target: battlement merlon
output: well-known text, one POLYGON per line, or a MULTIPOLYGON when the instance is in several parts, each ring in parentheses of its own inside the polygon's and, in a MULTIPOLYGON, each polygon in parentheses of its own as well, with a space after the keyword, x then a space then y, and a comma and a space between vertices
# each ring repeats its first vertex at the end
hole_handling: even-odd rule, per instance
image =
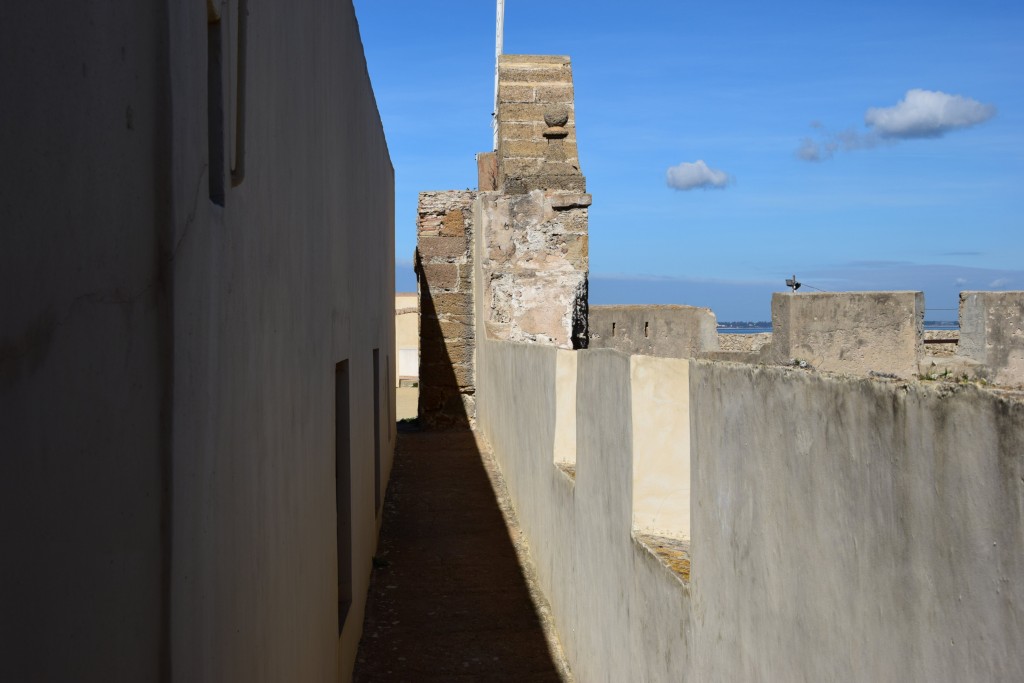
POLYGON ((508 194, 524 194, 534 190, 582 194, 586 193, 586 182, 580 168, 576 138, 574 100, 571 59, 567 56, 533 55, 501 55, 499 59, 497 115, 498 134, 493 189, 508 194))

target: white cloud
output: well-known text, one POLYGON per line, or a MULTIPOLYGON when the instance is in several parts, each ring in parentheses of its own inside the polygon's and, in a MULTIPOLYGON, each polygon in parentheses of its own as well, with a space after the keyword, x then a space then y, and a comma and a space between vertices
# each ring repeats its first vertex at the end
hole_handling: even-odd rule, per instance
POLYGON ((865 115, 865 123, 875 129, 881 136, 889 138, 909 138, 938 137, 951 130, 970 127, 984 122, 995 116, 996 108, 992 105, 984 104, 967 97, 920 89, 911 89, 897 105, 891 107, 869 108, 865 115))
POLYGON ((684 162, 672 167, 667 170, 666 177, 668 186, 683 191, 694 189, 724 188, 731 182, 728 174, 720 170, 712 169, 702 160, 694 162, 684 162))
POLYGON ((920 89, 911 89, 897 105, 890 107, 871 107, 865 114, 865 122, 869 130, 863 133, 851 128, 837 132, 828 131, 818 120, 811 123, 819 139, 805 137, 794 154, 803 161, 816 162, 831 159, 837 151, 850 151, 873 148, 881 144, 893 144, 903 139, 940 137, 950 131, 974 126, 985 122, 996 114, 994 105, 984 104, 967 97, 920 89))
POLYGON ((962 277, 958 277, 954 279, 954 284, 959 285, 964 285, 968 283, 967 279, 962 277))
POLYGON ((1001 277, 1003 278, 998 278, 989 283, 989 287, 995 289, 999 289, 1004 288, 1012 282, 1012 279, 1007 277, 1001 277))

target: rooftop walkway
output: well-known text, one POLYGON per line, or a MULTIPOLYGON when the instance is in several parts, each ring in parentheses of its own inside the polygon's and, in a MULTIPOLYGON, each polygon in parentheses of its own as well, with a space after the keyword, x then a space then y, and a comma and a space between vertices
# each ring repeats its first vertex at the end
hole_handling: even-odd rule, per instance
POLYGON ((551 624, 546 605, 533 587, 532 570, 497 468, 486 449, 479 448, 472 432, 421 432, 401 426, 391 477, 384 506, 382 530, 370 586, 364 631, 353 677, 357 683, 376 681, 481 681, 554 682, 570 680, 558 644, 544 624, 551 624))

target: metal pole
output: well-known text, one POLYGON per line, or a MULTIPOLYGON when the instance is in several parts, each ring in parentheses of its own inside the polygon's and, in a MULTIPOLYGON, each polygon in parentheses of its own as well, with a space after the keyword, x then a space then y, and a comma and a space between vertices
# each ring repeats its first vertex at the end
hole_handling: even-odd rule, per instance
POLYGON ((492 118, 493 140, 494 151, 498 149, 498 109, 499 67, 500 57, 503 52, 504 16, 504 0, 497 0, 497 23, 496 34, 495 79, 494 108, 492 118))

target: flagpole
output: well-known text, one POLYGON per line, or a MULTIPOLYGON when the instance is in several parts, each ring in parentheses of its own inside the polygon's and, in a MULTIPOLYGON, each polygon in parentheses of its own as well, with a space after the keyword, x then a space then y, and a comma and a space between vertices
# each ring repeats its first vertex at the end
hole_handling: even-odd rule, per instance
POLYGON ((495 79, 494 108, 492 122, 494 151, 498 149, 498 125, 499 81, 499 67, 500 57, 503 53, 504 15, 504 0, 497 0, 497 17, 496 40, 495 67, 495 79))

